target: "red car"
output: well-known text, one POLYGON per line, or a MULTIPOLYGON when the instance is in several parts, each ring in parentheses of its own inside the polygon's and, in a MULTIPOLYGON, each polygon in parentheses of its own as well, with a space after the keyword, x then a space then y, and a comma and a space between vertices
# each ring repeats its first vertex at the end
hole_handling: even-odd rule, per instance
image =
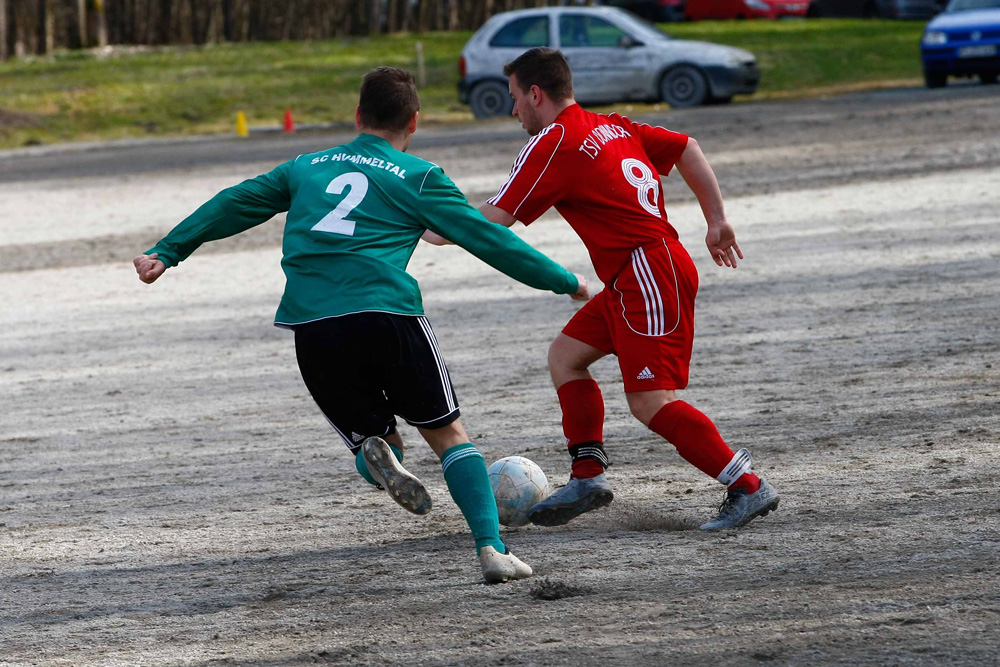
POLYGON ((809 0, 686 0, 685 17, 691 20, 720 19, 739 19, 762 18, 774 19, 788 17, 806 17, 809 7, 809 0))

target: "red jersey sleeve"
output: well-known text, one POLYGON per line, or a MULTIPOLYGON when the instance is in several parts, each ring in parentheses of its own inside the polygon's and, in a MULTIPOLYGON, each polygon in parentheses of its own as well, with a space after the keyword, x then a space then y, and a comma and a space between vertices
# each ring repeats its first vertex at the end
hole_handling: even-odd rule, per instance
POLYGON ((689 136, 663 128, 635 122, 614 112, 609 117, 616 123, 626 128, 635 136, 639 138, 649 159, 661 176, 667 176, 680 157, 686 148, 689 136))
POLYGON ((526 143, 514 163, 507 181, 488 202, 507 212, 526 225, 534 221, 563 197, 566 187, 565 176, 554 163, 566 133, 564 126, 554 122, 526 143))

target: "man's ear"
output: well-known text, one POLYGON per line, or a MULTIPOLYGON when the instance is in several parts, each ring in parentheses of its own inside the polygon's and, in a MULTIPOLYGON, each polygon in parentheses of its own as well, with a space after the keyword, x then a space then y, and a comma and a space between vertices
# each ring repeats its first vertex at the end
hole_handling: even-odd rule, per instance
POLYGON ((355 118, 356 126, 359 130, 362 126, 360 108, 360 106, 357 106, 356 109, 355 118))
POLYGON ((530 92, 532 96, 532 101, 535 106, 540 105, 543 101, 544 91, 540 87, 536 85, 531 85, 530 92))
POLYGON ((409 121, 408 131, 411 135, 417 130, 419 111, 414 113, 413 117, 409 121))

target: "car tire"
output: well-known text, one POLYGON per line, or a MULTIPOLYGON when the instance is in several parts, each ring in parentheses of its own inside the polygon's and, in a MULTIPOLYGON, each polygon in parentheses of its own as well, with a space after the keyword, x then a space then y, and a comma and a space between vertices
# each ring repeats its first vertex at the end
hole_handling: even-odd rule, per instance
POLYGON ((702 72, 694 66, 688 65, 679 65, 668 70, 663 76, 660 83, 661 99, 674 108, 688 108, 700 105, 708 98, 708 84, 702 72))
POLYGON ((936 72, 928 72, 924 71, 924 76, 926 87, 931 89, 945 87, 947 80, 947 74, 936 72))
POLYGON ((477 84, 471 89, 469 101, 473 114, 478 118, 488 118, 510 114, 513 108, 513 101, 506 85, 498 81, 485 81, 477 84))
POLYGON ((987 74, 980 74, 979 76, 981 84, 988 85, 997 84, 998 80, 998 73, 991 73, 987 74))

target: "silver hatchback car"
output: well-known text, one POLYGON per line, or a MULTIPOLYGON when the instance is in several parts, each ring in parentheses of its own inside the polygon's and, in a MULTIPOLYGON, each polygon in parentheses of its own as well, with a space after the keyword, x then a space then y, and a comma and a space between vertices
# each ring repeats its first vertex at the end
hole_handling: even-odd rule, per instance
POLYGON ((742 49, 706 42, 675 39, 628 12, 613 7, 544 7, 500 13, 492 17, 470 39, 461 54, 459 92, 461 101, 470 105, 475 116, 482 118, 511 113, 512 105, 503 66, 531 47, 546 46, 562 50, 573 72, 576 100, 585 104, 661 100, 676 108, 686 108, 710 102, 728 103, 735 94, 755 93, 760 77, 760 70, 754 54, 742 49))

